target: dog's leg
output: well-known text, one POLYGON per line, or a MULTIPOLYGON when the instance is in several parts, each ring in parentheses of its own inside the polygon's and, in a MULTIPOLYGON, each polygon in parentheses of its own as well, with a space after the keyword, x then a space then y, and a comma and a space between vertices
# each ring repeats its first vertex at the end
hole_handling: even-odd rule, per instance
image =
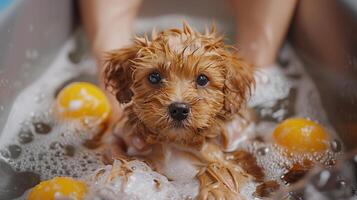
POLYGON ((255 180, 253 181, 259 182, 263 182, 265 177, 265 175, 261 167, 257 165, 256 159, 253 155, 245 151, 239 150, 229 153, 226 153, 226 160, 236 165, 238 165, 247 173, 254 177, 255 180))
POLYGON ((203 200, 209 200, 218 199, 222 200, 241 199, 239 193, 239 185, 246 181, 246 177, 240 172, 236 170, 233 166, 226 166, 218 162, 214 162, 216 163, 211 163, 207 166, 202 168, 197 175, 200 183, 200 190, 199 194, 198 199, 203 200))

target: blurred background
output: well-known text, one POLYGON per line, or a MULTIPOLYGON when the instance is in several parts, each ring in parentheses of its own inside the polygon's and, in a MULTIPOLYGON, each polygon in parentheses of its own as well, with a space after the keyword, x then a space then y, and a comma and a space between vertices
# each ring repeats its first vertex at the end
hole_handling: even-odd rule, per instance
MULTIPOLYGON (((292 23, 289 29, 287 42, 294 48, 319 90, 323 105, 327 113, 329 120, 335 128, 345 147, 354 156, 353 149, 357 149, 357 0, 299 0, 292 23)), ((78 12, 78 2, 70 0, 0 0, 0 134, 5 124, 14 99, 25 87, 38 78, 54 59, 65 41, 76 32, 76 35, 81 24, 78 12)), ((181 26, 181 19, 186 18, 194 28, 203 29, 205 24, 210 24, 213 19, 231 39, 235 33, 233 12, 229 9, 229 5, 218 0, 168 1, 151 0, 144 1, 135 24, 135 32, 140 33, 146 32, 155 26, 159 29, 169 27, 181 26)), ((288 64, 286 60, 278 59, 279 64, 283 66, 288 64)))

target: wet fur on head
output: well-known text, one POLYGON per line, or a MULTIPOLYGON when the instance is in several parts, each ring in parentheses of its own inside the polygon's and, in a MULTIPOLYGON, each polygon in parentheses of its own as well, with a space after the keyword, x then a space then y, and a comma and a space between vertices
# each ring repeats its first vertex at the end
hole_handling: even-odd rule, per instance
POLYGON ((133 133, 139 134, 145 138, 147 142, 171 142, 189 145, 201 145, 207 137, 214 137, 222 134, 222 126, 227 120, 231 119, 233 115, 238 114, 247 97, 254 82, 253 69, 239 58, 237 51, 232 47, 224 44, 223 37, 216 34, 215 27, 203 34, 193 30, 188 24, 184 22, 183 29, 170 29, 157 33, 153 31, 151 39, 147 37, 136 37, 133 44, 128 47, 108 52, 105 62, 105 83, 107 88, 114 93, 120 103, 131 103, 126 109, 127 125, 133 133), (190 107, 189 117, 179 124, 169 117, 168 106, 174 102, 186 102, 190 107), (161 83, 156 85, 151 84, 148 80, 149 73, 158 72, 162 77, 161 83), (207 76, 209 81, 207 86, 203 87, 197 85, 196 80, 201 73, 207 76))

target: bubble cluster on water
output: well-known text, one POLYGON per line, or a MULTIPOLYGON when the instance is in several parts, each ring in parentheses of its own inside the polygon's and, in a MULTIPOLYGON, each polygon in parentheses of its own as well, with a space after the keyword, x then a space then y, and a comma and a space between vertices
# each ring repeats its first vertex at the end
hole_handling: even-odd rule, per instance
POLYGON ((69 123, 58 123, 51 117, 46 114, 37 114, 29 120, 25 122, 23 122, 19 132, 16 136, 16 140, 1 150, 3 156, 16 171, 31 171, 40 174, 42 179, 48 179, 57 176, 62 176, 81 177, 95 170, 102 164, 96 153, 82 146, 83 140, 83 135, 91 132, 84 128, 79 131, 79 126, 69 123))
POLYGON ((287 166, 291 166, 293 163, 289 159, 285 157, 282 150, 275 145, 273 144, 255 141, 251 141, 253 142, 247 142, 241 145, 239 148, 255 155, 256 156, 257 164, 263 168, 266 176, 267 181, 268 180, 280 180, 280 176, 286 172, 287 166))
MULTIPOLYGON (((302 183, 294 185, 286 190, 288 194, 293 194, 298 197, 303 197, 303 199, 310 199, 329 200, 333 199, 340 200, 352 200, 356 199, 356 191, 357 185, 356 178, 356 163, 354 163, 353 158, 356 152, 352 152, 352 154, 345 155, 343 160, 338 161, 337 166, 333 168, 325 168, 318 167, 312 170, 312 172, 304 179, 302 183)), ((276 199, 289 199, 290 197, 285 198, 281 198, 282 194, 281 193, 277 195, 276 199)))
POLYGON ((286 181, 288 177, 284 178, 285 175, 294 176, 292 180, 299 180, 304 176, 306 172, 310 170, 312 166, 316 165, 325 167, 330 168, 334 166, 341 152, 335 152, 330 149, 322 152, 304 153, 299 152, 293 153, 289 152, 285 149, 276 144, 268 142, 264 142, 255 140, 249 140, 240 144, 239 149, 244 150, 251 153, 251 154, 255 155, 257 163, 263 169, 266 176, 265 180, 275 180, 282 185, 290 185, 291 183, 286 181), (294 166, 298 166, 302 166, 302 171, 295 171, 294 166))

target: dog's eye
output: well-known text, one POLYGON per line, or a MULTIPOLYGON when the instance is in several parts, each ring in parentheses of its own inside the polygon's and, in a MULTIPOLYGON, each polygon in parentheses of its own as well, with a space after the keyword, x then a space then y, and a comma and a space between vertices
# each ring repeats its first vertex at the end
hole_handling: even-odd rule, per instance
POLYGON ((197 78, 196 80, 197 84, 198 85, 202 87, 206 86, 207 85, 209 80, 208 81, 208 77, 202 74, 200 74, 197 78))
POLYGON ((160 73, 156 72, 152 72, 154 73, 149 74, 148 79, 151 84, 156 84, 160 83, 162 79, 160 73))

